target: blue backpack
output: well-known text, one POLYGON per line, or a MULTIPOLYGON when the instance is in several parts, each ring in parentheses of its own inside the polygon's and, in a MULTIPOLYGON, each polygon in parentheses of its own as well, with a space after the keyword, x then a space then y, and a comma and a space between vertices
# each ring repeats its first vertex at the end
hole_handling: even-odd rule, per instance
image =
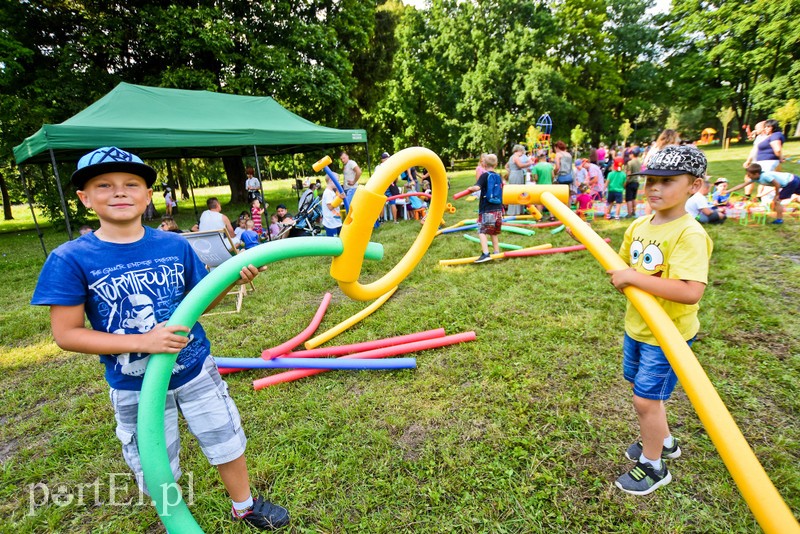
POLYGON ((499 174, 488 170, 486 196, 486 201, 491 204, 502 204, 502 180, 499 174))

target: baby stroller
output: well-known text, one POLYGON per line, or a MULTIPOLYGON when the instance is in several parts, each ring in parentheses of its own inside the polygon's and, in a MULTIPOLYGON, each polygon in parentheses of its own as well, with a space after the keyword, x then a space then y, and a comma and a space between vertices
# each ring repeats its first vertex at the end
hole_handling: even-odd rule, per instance
POLYGON ((321 232, 321 228, 316 223, 321 215, 321 199, 314 196, 310 196, 305 204, 299 207, 299 211, 294 218, 295 222, 294 226, 286 226, 276 238, 290 237, 315 236, 321 232))

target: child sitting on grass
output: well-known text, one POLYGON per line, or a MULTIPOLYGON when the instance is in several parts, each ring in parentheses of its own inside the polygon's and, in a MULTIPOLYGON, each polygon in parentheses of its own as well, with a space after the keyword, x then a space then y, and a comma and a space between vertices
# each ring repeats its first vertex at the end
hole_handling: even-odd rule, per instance
MULTIPOLYGON (((701 188, 707 165, 705 155, 693 145, 681 146, 668 146, 650 159, 647 170, 638 173, 646 176, 645 195, 654 213, 635 220, 626 231, 619 252, 630 268, 608 272, 613 285, 620 291, 629 286, 636 287, 654 296, 690 346, 699 329, 698 304, 704 293, 713 244, 701 225, 685 211, 685 205, 688 199, 701 188)), ((615 480, 617 487, 630 494, 645 495, 670 482, 672 477, 663 460, 680 457, 681 452, 678 442, 670 433, 664 402, 669 399, 677 383, 677 377, 656 338, 630 300, 627 305, 623 351, 623 377, 633 385, 633 402, 640 425, 641 440, 630 445, 625 452, 627 458, 636 462, 635 467, 615 480)))
POLYGON ((278 237, 282 229, 281 225, 279 223, 277 214, 273 214, 270 219, 271 223, 269 227, 269 231, 270 239, 273 239, 278 237))
MULTIPOLYGON (((67 351, 101 355, 117 424, 116 435, 121 440, 123 457, 136 476, 138 487, 149 494, 144 482, 137 440, 137 419, 140 393, 147 363, 152 354, 178 354, 166 395, 165 432, 171 469, 176 480, 180 477, 178 415, 180 410, 210 463, 215 466, 232 501, 232 519, 245 521, 260 529, 273 529, 289 524, 289 513, 282 507, 252 496, 245 454, 246 439, 238 412, 210 354, 210 344, 199 322, 190 329, 177 325, 164 325, 184 297, 205 277, 206 270, 186 239, 171 232, 161 232, 142 225, 141 217, 151 200, 157 172, 136 156, 114 147, 103 147, 83 156, 71 178, 81 202, 96 213, 101 224, 97 232, 59 246, 51 253, 43 266, 31 304, 49 306, 53 336, 58 346, 67 351), (84 315, 88 318, 91 328, 86 328, 84 315)), ((251 264, 241 270, 239 284, 251 282, 259 271, 251 264)), ((229 291, 225 290, 208 308, 212 307, 229 291)))

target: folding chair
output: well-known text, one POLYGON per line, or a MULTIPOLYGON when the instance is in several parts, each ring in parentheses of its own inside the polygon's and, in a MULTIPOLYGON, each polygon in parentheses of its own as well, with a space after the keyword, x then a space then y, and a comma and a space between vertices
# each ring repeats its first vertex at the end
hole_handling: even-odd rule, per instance
MULTIPOLYGON (((192 248, 209 271, 217 267, 238 253, 238 251, 226 229, 198 232, 187 232, 179 234, 188 240, 192 248)), ((242 284, 234 287, 227 295, 236 295, 236 303, 235 310, 210 313, 206 315, 240 312, 243 299, 247 292, 246 286, 242 284)), ((253 290, 256 290, 251 281, 250 285, 253 290)))

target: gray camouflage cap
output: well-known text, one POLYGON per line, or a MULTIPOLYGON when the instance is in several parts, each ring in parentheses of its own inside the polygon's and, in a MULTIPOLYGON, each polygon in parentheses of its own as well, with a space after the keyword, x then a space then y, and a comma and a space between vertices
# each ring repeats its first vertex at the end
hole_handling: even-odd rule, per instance
POLYGON ((682 146, 674 145, 670 145, 665 147, 651 158, 647 163, 647 168, 639 172, 632 174, 637 175, 664 176, 674 176, 684 174, 688 174, 698 177, 703 177, 707 169, 707 161, 705 155, 699 149, 692 145, 686 145, 682 146))

